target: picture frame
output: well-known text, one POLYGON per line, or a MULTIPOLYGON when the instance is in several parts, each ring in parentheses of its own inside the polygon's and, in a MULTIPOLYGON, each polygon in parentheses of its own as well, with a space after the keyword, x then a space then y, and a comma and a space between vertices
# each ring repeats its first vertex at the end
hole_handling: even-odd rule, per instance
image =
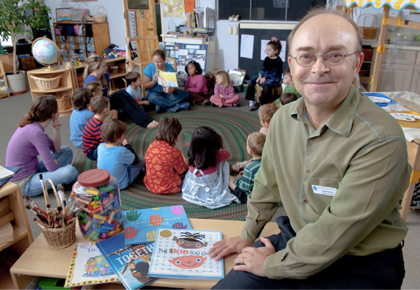
POLYGON ((57 21, 68 21, 72 20, 72 8, 56 8, 56 17, 57 21))
POLYGON ((148 2, 148 0, 128 0, 128 8, 131 9, 149 9, 148 2))

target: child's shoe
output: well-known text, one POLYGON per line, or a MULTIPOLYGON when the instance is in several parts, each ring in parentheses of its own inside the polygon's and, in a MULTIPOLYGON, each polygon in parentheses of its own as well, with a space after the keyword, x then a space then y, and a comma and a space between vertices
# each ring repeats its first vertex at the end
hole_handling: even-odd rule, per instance
POLYGON ((190 104, 187 102, 182 102, 184 103, 179 103, 178 109, 181 110, 189 110, 190 108, 190 104))
POLYGON ((212 103, 211 102, 211 106, 214 107, 218 107, 216 104, 212 103))
POLYGON ((205 99, 202 104, 202 106, 210 106, 212 103, 207 99, 205 99))
POLYGON ((240 107, 241 106, 240 102, 237 102, 232 105, 235 107, 240 107))

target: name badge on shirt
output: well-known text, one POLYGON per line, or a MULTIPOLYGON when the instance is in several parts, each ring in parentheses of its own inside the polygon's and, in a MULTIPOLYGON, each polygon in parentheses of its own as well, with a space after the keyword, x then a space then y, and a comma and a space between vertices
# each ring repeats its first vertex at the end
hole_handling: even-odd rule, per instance
POLYGON ((328 187, 317 185, 312 185, 313 192, 316 194, 320 194, 328 196, 334 196, 337 190, 336 188, 332 187, 328 187))

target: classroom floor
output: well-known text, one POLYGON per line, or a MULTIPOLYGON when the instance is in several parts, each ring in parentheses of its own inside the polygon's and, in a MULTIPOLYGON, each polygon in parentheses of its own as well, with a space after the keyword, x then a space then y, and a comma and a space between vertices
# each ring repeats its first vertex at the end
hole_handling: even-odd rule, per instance
MULTIPOLYGON (((19 122, 23 115, 28 112, 31 102, 31 97, 30 92, 21 95, 0 99, 0 148, 0 164, 4 166, 5 162, 6 149, 10 138, 16 129, 19 122)), ((420 269, 420 211, 411 211, 408 216, 407 223, 409 231, 405 240, 405 245, 403 249, 406 271, 406 276, 403 284, 402 289, 420 289, 420 275, 418 275, 418 269, 420 269)), ((61 118, 62 123, 61 132, 62 146, 68 146, 75 151, 76 149, 70 141, 69 116, 61 118)), ((244 100, 245 93, 240 93, 242 107, 232 109, 237 110, 248 110, 248 101, 244 100)), ((38 226, 35 222, 31 222, 31 227, 34 239, 40 234, 40 230, 38 226)), ((43 197, 41 196, 34 199, 40 204, 44 204, 43 197)), ((281 215, 285 215, 283 208, 280 208, 275 217, 281 215)), ((49 135, 52 136, 52 129, 50 125, 46 130, 49 135)), ((30 220, 32 216, 29 212, 28 216, 30 220)))

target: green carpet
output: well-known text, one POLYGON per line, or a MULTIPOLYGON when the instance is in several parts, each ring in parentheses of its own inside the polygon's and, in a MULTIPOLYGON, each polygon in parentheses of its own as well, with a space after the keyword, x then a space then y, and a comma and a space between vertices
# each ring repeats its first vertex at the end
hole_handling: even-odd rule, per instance
MULTIPOLYGON (((157 121, 162 118, 169 115, 177 117, 181 122, 183 129, 177 141, 176 147, 187 157, 188 147, 185 143, 189 143, 193 132, 196 127, 203 126, 207 126, 211 127, 222 136, 224 143, 224 148, 230 150, 231 156, 228 160, 230 164, 250 158, 246 151, 246 141, 249 133, 260 130, 259 117, 254 113, 246 112, 232 108, 193 107, 191 110, 179 112, 175 114, 166 113, 162 114, 151 113, 150 115, 157 121)), ((121 198, 123 210, 142 208, 160 207, 181 204, 185 207, 187 213, 190 218, 198 218, 232 220, 245 220, 247 210, 245 204, 234 204, 218 209, 213 210, 203 207, 188 203, 182 199, 181 194, 160 195, 154 194, 147 190, 140 177, 131 186, 126 189, 121 191, 121 198)), ((156 129, 145 129, 130 122, 126 134, 126 139, 139 154, 144 156, 148 146, 155 138, 156 129)), ((84 156, 82 151, 80 150, 75 160, 73 165, 81 172, 94 168, 96 168, 96 163, 84 156)))

